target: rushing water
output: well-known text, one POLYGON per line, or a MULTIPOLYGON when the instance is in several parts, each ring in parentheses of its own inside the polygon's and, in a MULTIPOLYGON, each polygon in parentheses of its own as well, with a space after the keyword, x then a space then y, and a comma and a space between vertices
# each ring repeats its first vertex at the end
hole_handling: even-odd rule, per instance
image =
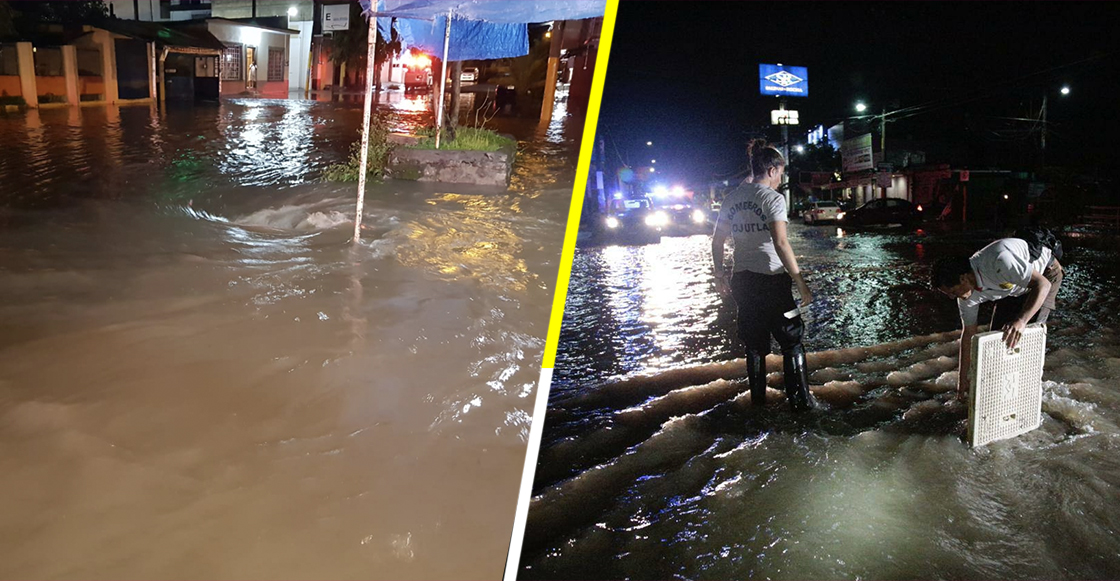
MULTIPOLYGON (((0 117, 0 513, 0 578, 497 578, 506 556, 530 419, 531 391, 537 381, 581 126, 559 111, 552 124, 526 127, 511 189, 390 182, 372 185, 367 195, 361 244, 349 245, 355 186, 315 183, 322 168, 345 157, 360 120, 360 104, 242 100, 158 113, 146 107, 93 107, 0 117)), ((387 103, 400 124, 424 122, 416 102, 387 103)))
POLYGON ((771 404, 761 410, 750 407, 740 346, 732 335, 734 308, 716 295, 710 273, 710 237, 666 238, 658 245, 580 249, 575 259, 522 559, 520 578, 876 579, 889 578, 1116 578, 1120 571, 1120 336, 1117 332, 1120 263, 1113 253, 1073 247, 1066 252, 1066 276, 1051 324, 1044 382, 1043 425, 1028 435, 972 451, 962 441, 967 410, 951 401, 956 382, 958 319, 954 302, 927 288, 928 265, 945 252, 974 250, 997 234, 884 230, 852 232, 793 224, 790 237, 816 297, 807 325, 811 387, 828 409, 798 418, 782 402, 780 357, 768 357, 771 404))

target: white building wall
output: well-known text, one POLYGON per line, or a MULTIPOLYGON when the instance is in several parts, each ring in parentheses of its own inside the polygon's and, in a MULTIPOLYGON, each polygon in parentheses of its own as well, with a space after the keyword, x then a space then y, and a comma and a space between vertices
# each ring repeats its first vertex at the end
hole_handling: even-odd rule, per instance
MULTIPOLYGON (((297 30, 301 33, 287 39, 286 57, 288 61, 288 70, 286 74, 289 84, 288 89, 292 91, 304 91, 307 80, 308 59, 312 45, 312 29, 314 13, 314 0, 256 0, 256 17, 288 16, 288 29, 297 30)), ((211 0, 211 12, 214 17, 235 19, 253 17, 253 3, 249 0, 211 0)))
MULTIPOLYGON (((286 96, 288 91, 289 55, 289 38, 299 38, 284 33, 272 32, 256 27, 211 20, 208 24, 208 30, 220 41, 228 45, 238 45, 255 48, 256 76, 256 91, 274 96, 286 96), (282 67, 283 77, 280 81, 269 81, 268 76, 270 53, 269 48, 280 48, 279 58, 283 59, 282 67)), ((222 81, 222 94, 240 93, 246 89, 246 84, 250 77, 250 72, 247 62, 244 66, 243 80, 237 81, 222 81)), ((248 54, 245 49, 242 54, 248 54)))

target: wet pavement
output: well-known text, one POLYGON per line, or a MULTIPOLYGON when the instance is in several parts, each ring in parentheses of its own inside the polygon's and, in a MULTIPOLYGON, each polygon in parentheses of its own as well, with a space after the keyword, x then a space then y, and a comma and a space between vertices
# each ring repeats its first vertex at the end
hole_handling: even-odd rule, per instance
MULTIPOLYGON (((372 185, 367 194, 361 245, 349 245, 355 186, 317 183, 323 168, 345 158, 359 126, 361 104, 281 100, 235 100, 162 113, 145 107, 92 107, 0 117, 0 439, 0 576, 47 578, 496 578, 504 566, 560 250, 581 128, 560 110, 550 124, 500 119, 522 141, 510 189, 390 182, 372 185)), ((426 122, 422 99, 385 104, 401 129, 426 122)))
POLYGON ((846 232, 833 226, 808 227, 793 223, 791 242, 816 298, 807 321, 806 336, 812 390, 829 409, 803 418, 790 415, 781 396, 780 357, 768 357, 771 404, 760 411, 749 406, 741 348, 733 335, 734 308, 714 293, 709 236, 663 238, 660 244, 577 249, 535 482, 520 577, 526 579, 598 578, 1110 578, 1120 574, 1120 545, 1113 534, 1120 526, 1120 465, 1115 456, 1120 438, 1120 336, 1116 333, 1120 260, 1106 251, 1068 247, 1058 312, 1050 317, 1042 428, 1025 436, 973 451, 961 442, 967 411, 951 401, 956 382, 958 316, 954 302, 927 288, 928 266, 945 252, 973 252, 1000 232, 912 231, 890 228, 846 232))

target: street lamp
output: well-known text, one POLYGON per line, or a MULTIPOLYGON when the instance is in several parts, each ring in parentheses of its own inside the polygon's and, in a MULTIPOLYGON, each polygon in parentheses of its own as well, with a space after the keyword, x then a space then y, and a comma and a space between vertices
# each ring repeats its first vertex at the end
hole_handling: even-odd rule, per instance
POLYGON ((804 146, 799 144, 794 148, 797 153, 804 153, 804 146))
POLYGON ((1061 94, 1064 95, 1069 95, 1070 93, 1070 88, 1067 84, 1067 86, 1063 86, 1060 90, 1061 94))
POLYGON ((292 6, 288 8, 287 13, 289 17, 294 17, 297 15, 298 11, 296 7, 292 6))
POLYGON ((652 141, 647 141, 646 144, 648 146, 652 146, 652 141))
POLYGON ((655 164, 656 163, 656 159, 651 159, 651 164, 655 164))
POLYGON ((860 113, 866 112, 867 106, 865 103, 861 102, 857 102, 855 105, 855 110, 860 113))

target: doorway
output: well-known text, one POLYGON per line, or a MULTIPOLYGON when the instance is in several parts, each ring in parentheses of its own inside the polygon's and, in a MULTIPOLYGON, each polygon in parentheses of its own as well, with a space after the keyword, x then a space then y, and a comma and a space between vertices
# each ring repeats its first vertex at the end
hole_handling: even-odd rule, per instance
POLYGON ((246 81, 246 85, 248 89, 256 89, 257 70, 256 59, 256 47, 246 47, 246 68, 247 72, 246 81))

